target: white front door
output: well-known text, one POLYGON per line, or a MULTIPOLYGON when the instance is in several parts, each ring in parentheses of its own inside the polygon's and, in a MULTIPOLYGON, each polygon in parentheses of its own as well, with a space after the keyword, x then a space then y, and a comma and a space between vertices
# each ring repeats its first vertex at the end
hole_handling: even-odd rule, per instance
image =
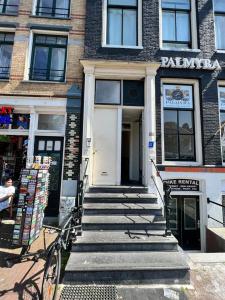
POLYGON ((118 109, 110 108, 95 108, 94 111, 93 141, 93 185, 116 185, 120 184, 120 153, 121 150, 119 148, 121 140, 121 123, 119 120, 119 113, 118 109))

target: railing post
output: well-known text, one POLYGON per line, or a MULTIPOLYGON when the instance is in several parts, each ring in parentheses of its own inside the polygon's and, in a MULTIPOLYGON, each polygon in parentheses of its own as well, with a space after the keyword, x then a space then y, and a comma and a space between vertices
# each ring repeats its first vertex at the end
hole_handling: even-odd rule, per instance
POLYGON ((165 210, 166 226, 165 235, 167 236, 171 236, 172 232, 171 234, 170 223, 170 208, 169 201, 171 197, 170 195, 171 191, 171 187, 165 182, 163 184, 164 196, 165 210))

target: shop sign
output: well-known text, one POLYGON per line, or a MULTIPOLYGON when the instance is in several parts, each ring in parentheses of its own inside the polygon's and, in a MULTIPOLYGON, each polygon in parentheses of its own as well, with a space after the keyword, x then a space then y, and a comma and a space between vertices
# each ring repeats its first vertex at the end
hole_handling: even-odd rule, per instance
POLYGON ((166 183, 171 186, 172 191, 199 191, 199 182, 198 180, 188 179, 167 179, 169 180, 164 180, 164 183, 166 183))
POLYGON ((175 58, 171 57, 161 57, 161 67, 168 68, 188 69, 192 69, 215 70, 221 70, 221 67, 217 59, 213 61, 209 59, 192 58, 188 58, 176 57, 175 58))
POLYGON ((190 85, 163 85, 163 96, 164 108, 179 108, 192 109, 193 107, 193 103, 192 86, 190 85))

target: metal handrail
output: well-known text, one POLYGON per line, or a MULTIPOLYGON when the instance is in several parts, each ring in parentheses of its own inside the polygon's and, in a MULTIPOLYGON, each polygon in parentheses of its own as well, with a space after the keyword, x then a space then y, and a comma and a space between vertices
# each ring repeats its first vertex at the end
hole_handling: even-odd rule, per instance
POLYGON ((153 159, 151 159, 151 163, 152 163, 156 171, 157 175, 160 179, 163 185, 163 189, 164 195, 162 196, 159 190, 160 190, 154 178, 154 176, 152 176, 152 179, 160 196, 161 199, 163 199, 162 201, 164 205, 164 214, 166 221, 166 225, 165 234, 166 236, 170 236, 171 235, 170 222, 170 211, 169 202, 171 198, 170 192, 171 194, 171 188, 169 184, 163 181, 162 176, 161 178, 160 172, 158 168, 153 159))
MULTIPOLYGON (((83 204, 84 196, 85 191, 86 191, 88 180, 88 176, 87 171, 89 162, 89 158, 87 156, 84 160, 85 165, 83 175, 82 173, 82 178, 79 179, 78 184, 77 199, 77 203, 78 207, 82 208, 83 204)), ((80 166, 80 170, 82 170, 83 162, 82 162, 80 166)))
MULTIPOLYGON (((212 203, 212 204, 216 205, 225 209, 225 205, 215 202, 211 200, 209 199, 211 198, 207 198, 207 202, 208 204, 212 203)), ((221 221, 215 218, 208 214, 208 218, 213 220, 223 225, 224 226, 225 226, 225 222, 221 222, 221 221)))

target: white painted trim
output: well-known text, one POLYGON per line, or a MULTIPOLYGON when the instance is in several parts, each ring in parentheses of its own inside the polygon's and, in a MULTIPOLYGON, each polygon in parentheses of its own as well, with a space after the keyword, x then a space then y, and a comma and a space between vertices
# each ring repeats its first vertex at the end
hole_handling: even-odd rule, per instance
POLYGON ((137 36, 138 46, 114 45, 107 44, 107 17, 108 19, 107 12, 107 0, 103 0, 102 7, 102 47, 116 48, 133 49, 143 49, 142 42, 142 33, 143 29, 142 28, 142 0, 138 0, 138 25, 137 23, 138 29, 137 31, 138 37, 137 36))
POLYGON ((202 51, 199 49, 182 49, 168 48, 160 48, 161 51, 168 51, 172 52, 171 51, 175 52, 179 52, 180 53, 181 51, 184 52, 196 53, 200 53, 202 51))
POLYGON ((221 155, 222 165, 225 166, 225 161, 223 161, 222 143, 221 142, 221 118, 220 105, 220 101, 219 92, 220 88, 225 88, 225 81, 218 81, 217 84, 218 101, 218 106, 219 122, 219 127, 220 141, 221 155))
POLYGON ((192 48, 190 49, 185 49, 179 48, 181 49, 171 48, 163 48, 163 42, 162 23, 162 4, 161 0, 159 0, 159 25, 160 43, 160 50, 177 51, 185 51, 189 52, 191 51, 196 52, 200 52, 199 48, 198 50, 198 45, 197 26, 197 21, 196 6, 196 2, 195 0, 191 0, 191 34, 192 42, 191 40, 192 46, 192 48))
POLYGON ((29 130, 9 129, 0 129, 0 135, 9 135, 24 136, 28 136, 29 134, 29 130))
POLYGON ((200 110, 200 103, 199 84, 198 80, 187 79, 177 78, 168 78, 164 79, 165 78, 161 79, 161 134, 162 156, 162 164, 166 165, 185 166, 197 166, 202 164, 202 152, 201 131, 201 123, 199 115, 200 116, 201 115, 200 110), (164 142, 164 117, 163 96, 163 85, 167 83, 170 83, 182 85, 183 84, 188 84, 193 85, 194 108, 195 133, 195 137, 196 157, 196 161, 194 162, 186 161, 188 162, 172 161, 166 161, 165 159, 164 142))
POLYGON ((120 108, 117 108, 117 142, 117 155, 116 153, 117 159, 117 173, 116 184, 119 185, 121 184, 121 160, 122 142, 122 107, 118 107, 120 108))

